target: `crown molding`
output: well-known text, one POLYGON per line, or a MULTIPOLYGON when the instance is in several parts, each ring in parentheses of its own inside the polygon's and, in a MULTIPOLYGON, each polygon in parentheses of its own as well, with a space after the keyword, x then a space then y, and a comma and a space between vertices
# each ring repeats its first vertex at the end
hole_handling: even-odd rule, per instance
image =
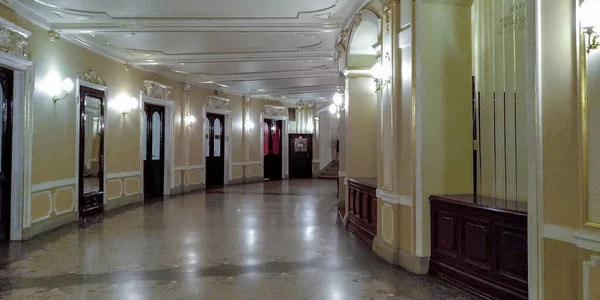
POLYGON ((265 20, 245 20, 241 22, 233 22, 230 20, 213 20, 193 21, 185 20, 147 21, 141 20, 136 22, 133 28, 130 22, 116 23, 93 23, 89 24, 59 23, 52 24, 52 29, 67 34, 94 33, 135 32, 293 32, 316 33, 332 33, 337 31, 341 28, 341 23, 309 23, 269 22, 265 20))
POLYGON ((20 16, 32 23, 46 30, 51 30, 51 23, 43 17, 19 1, 5 0, 0 0, 0 3, 6 6, 20 16))
POLYGON ((238 74, 206 76, 191 74, 187 75, 190 80, 198 80, 202 82, 206 82, 210 81, 215 82, 246 81, 263 80, 286 79, 300 78, 321 77, 338 76, 338 72, 335 70, 308 70, 304 71, 293 71, 271 72, 258 72, 238 74))

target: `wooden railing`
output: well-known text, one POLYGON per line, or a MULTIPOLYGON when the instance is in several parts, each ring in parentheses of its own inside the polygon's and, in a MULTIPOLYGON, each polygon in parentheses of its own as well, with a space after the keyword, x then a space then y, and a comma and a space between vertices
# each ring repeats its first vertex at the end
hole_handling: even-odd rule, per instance
POLYGON ((348 197, 349 201, 348 214, 348 221, 347 228, 361 240, 371 246, 374 239, 377 233, 377 200, 376 193, 377 183, 375 178, 348 178, 348 197))

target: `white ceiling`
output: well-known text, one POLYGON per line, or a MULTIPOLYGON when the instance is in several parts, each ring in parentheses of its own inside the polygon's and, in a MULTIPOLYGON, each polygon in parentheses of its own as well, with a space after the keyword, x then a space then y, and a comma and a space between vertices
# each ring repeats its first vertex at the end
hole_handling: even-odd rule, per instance
POLYGON ((343 83, 339 75, 336 57, 335 45, 340 29, 359 8, 366 4, 365 0, 89 0, 11 0, 7 5, 24 15, 35 19, 36 23, 60 32, 62 36, 80 43, 84 46, 128 64, 144 68, 179 80, 183 80, 213 89, 219 89, 236 94, 294 102, 300 100, 322 102, 330 102, 333 94, 343 83))

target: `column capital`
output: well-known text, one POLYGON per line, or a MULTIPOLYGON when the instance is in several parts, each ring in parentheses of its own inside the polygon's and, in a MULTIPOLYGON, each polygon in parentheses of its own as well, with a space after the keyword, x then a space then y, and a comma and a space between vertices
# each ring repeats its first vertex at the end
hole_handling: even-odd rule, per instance
POLYGON ((192 91, 192 84, 190 83, 185 82, 183 83, 182 84, 182 89, 183 93, 187 96, 191 95, 192 91))

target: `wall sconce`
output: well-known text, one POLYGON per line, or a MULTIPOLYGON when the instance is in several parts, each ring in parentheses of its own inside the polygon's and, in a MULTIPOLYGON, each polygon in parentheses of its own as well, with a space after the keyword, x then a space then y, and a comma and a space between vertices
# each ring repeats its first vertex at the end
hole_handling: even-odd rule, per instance
POLYGON ((330 113, 335 117, 333 118, 339 119, 340 117, 340 112, 344 110, 344 97, 338 92, 336 92, 333 97, 333 102, 329 107, 329 109, 330 113))
POLYGON ((55 94, 52 99, 54 103, 55 103, 68 97, 68 96, 73 89, 74 88, 74 84, 72 80, 69 78, 65 78, 67 79, 64 79, 61 86, 61 90, 56 92, 56 96, 55 94), (58 94, 62 92, 64 92, 64 96, 60 97, 59 96, 58 94))
POLYGON ((586 38, 586 52, 589 54, 592 49, 598 49, 600 46, 600 42, 598 41, 599 35, 593 30, 598 24, 597 17, 597 13, 600 9, 600 4, 598 0, 586 0, 580 7, 581 18, 580 16, 581 27, 584 29, 584 38, 586 38))
POLYGON ((376 86, 375 92, 376 91, 377 92, 382 90, 385 86, 391 82, 391 78, 384 73, 386 73, 383 67, 380 63, 376 63, 371 70, 376 86))
POLYGON ((138 105, 138 100, 134 97, 130 97, 126 95, 119 97, 115 105, 115 108, 125 116, 127 114, 131 113, 138 105))
POLYGON ((187 126, 191 126, 192 124, 196 122, 196 120, 195 116, 188 114, 186 114, 184 118, 184 121, 187 126))
POLYGON ((251 121, 247 120, 245 123, 245 127, 247 132, 250 133, 251 133, 254 127, 254 123, 251 121))

